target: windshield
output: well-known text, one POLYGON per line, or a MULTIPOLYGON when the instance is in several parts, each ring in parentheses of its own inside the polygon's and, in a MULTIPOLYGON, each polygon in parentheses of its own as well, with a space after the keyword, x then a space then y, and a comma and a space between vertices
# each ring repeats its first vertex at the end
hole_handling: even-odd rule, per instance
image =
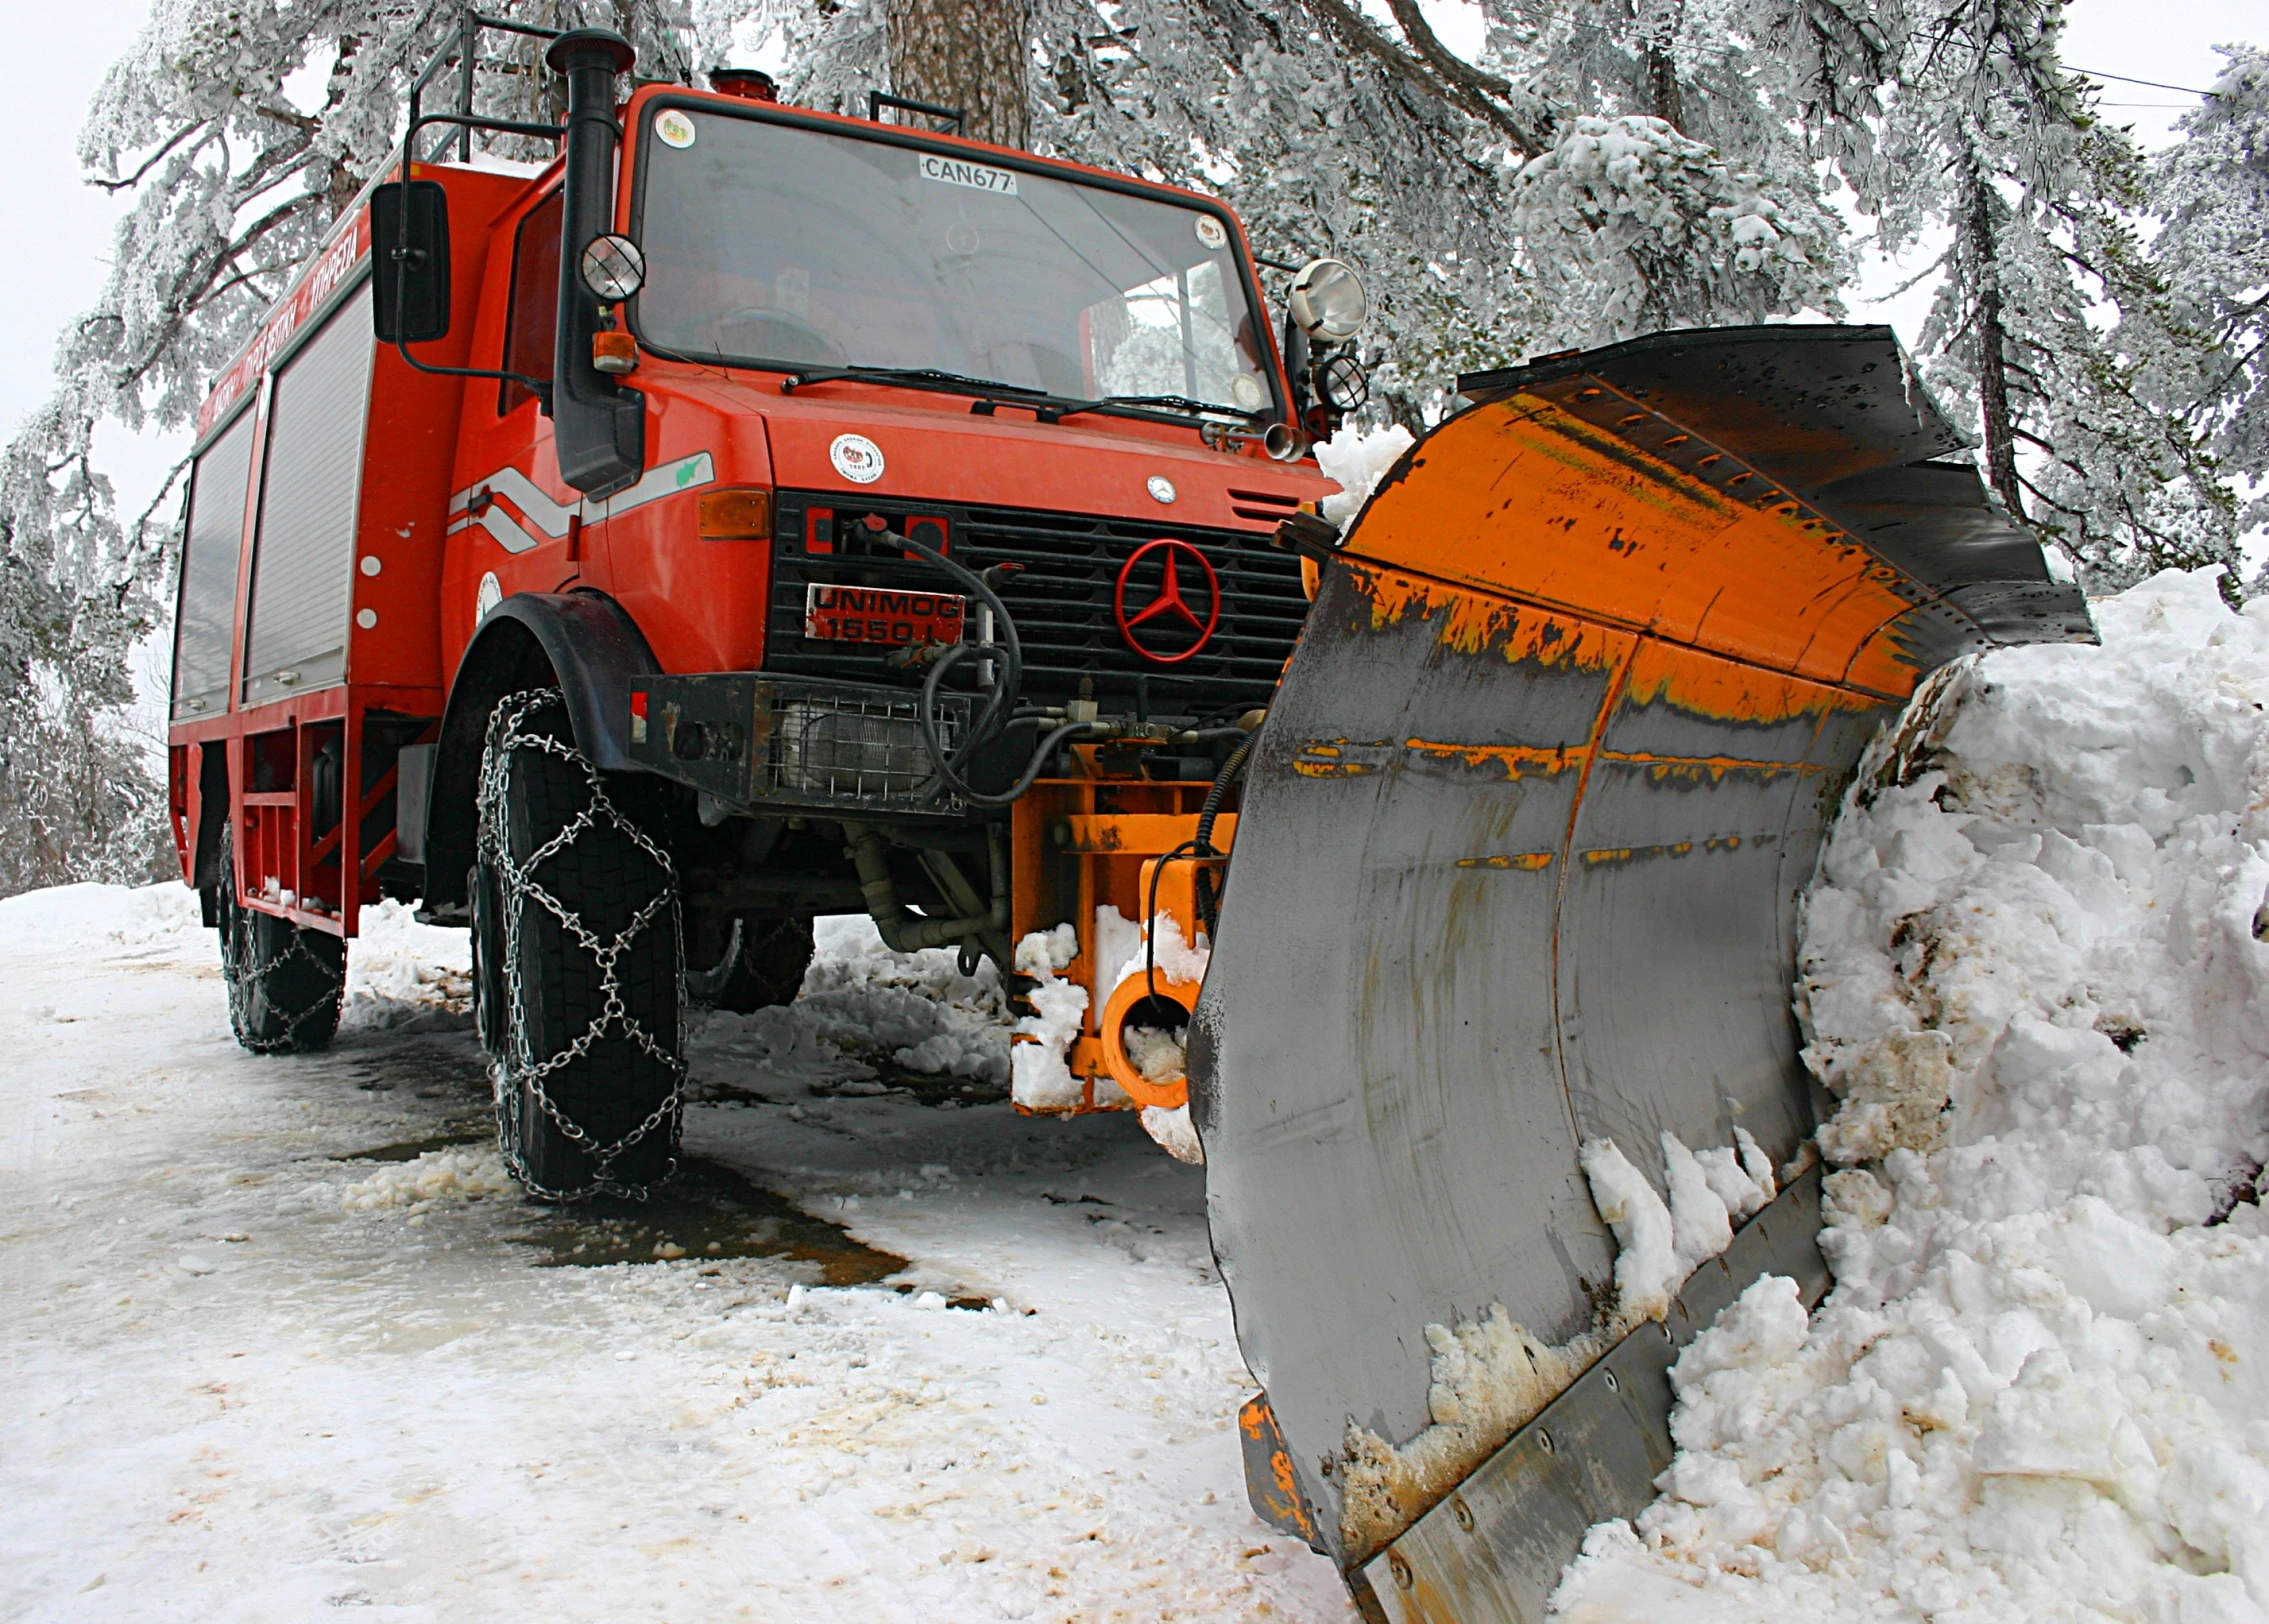
POLYGON ((669 106, 654 115, 643 141, 640 237, 649 272, 634 315, 646 345, 685 358, 785 366, 931 369, 1064 397, 1177 395, 1243 416, 1271 403, 1262 346, 1227 230, 1218 215, 1148 197, 970 161, 933 150, 669 106))

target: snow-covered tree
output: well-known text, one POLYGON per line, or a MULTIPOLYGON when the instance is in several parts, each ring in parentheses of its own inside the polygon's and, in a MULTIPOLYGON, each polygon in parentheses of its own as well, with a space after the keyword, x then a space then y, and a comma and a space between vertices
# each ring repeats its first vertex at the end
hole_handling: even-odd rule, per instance
POLYGON ((2195 370, 2201 345, 2145 253, 2135 223, 2143 203, 2141 157, 2130 137, 2096 116, 2094 87, 2060 65, 2060 0, 1914 0, 1876 162, 1849 171, 1889 250, 1940 237, 1947 247, 1926 273, 1941 276, 1919 346, 1940 398, 1969 415, 1980 433, 1982 472, 2010 510, 2068 549, 2097 585, 2119 586, 2162 567, 2237 562, 2235 502, 2183 409, 2165 401, 2165 383, 2195 370))
MULTIPOLYGON (((407 80, 462 23, 463 6, 432 0, 159 0, 140 38, 107 74, 81 139, 81 158, 94 184, 132 199, 116 235, 110 280, 57 346, 57 392, 0 455, 0 565, 7 573, 0 628, 0 864, 0 886, 147 873, 164 848, 162 801, 137 749, 118 734, 129 648, 165 619, 174 547, 171 482, 143 514, 122 518, 90 452, 99 421, 176 428, 190 421, 204 389, 399 138, 407 80), (296 104, 286 82, 312 66, 323 74, 314 107, 296 104), (58 758, 60 740, 98 751, 85 772, 58 758), (49 838, 60 828, 109 831, 102 840, 49 838)), ((627 34, 652 72, 684 77, 687 34, 672 0, 512 0, 486 9, 558 27, 603 23, 627 34)), ((495 48, 521 71, 483 74, 483 94, 501 113, 528 117, 533 45, 523 41, 495 48)))
MULTIPOLYGON (((2152 249, 2180 315, 2205 337, 2205 353, 2195 372, 2162 380, 2166 397, 2191 406, 2194 425, 2207 436, 2229 473, 2259 486, 2269 482, 2269 54, 2251 46, 2223 47, 2227 67, 2202 105, 2179 122, 2182 139, 2154 160, 2149 177, 2151 209, 2164 223, 2152 249)), ((2269 522, 2269 498, 2257 498, 2245 516, 2249 527, 2269 522)))
MULTIPOLYGON (((1378 314, 1364 345, 1387 411, 1414 424, 1441 407, 1457 372, 1670 325, 1755 320, 1807 310, 1831 313, 1849 272, 1840 223, 1822 203, 1811 154, 1790 127, 1814 101, 1865 105, 1880 31, 1835 12, 1832 0, 1701 0, 1658 17, 1628 11, 1612 28, 1557 22, 1550 8, 1489 0, 1487 47, 1471 62, 1444 48, 1414 0, 1391 0, 1384 21, 1349 1, 1040 0, 1030 8, 1001 3, 959 8, 978 27, 1028 27, 1032 145, 1084 161, 1218 193, 1239 209, 1262 255, 1287 261, 1331 253, 1364 270, 1378 314), (1680 93, 1692 83, 1692 99, 1735 146, 1682 133, 1680 93)), ((711 39, 783 30, 790 60, 787 97, 813 106, 860 111, 869 89, 891 89, 886 0, 702 0, 711 39)))

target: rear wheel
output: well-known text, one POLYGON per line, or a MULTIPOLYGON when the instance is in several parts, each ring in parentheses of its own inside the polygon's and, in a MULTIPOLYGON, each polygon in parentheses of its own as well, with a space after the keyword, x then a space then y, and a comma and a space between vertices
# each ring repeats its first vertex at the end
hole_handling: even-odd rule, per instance
POLYGON ((344 939, 321 931, 295 927, 290 921, 245 907, 237 900, 232 826, 222 826, 217 916, 222 964, 234 1034, 242 1046, 256 1053, 302 1053, 323 1050, 334 1037, 340 1015, 345 967, 344 939))
POLYGON ((687 994, 692 1002, 739 1014, 794 1002, 815 952, 812 921, 805 919, 763 921, 735 920, 720 962, 707 972, 687 975, 687 994))
POLYGON ((680 1128, 682 1065, 679 1050, 680 927, 675 873, 667 856, 625 807, 641 786, 603 777, 574 746, 563 697, 547 689, 508 696, 491 716, 480 779, 478 853, 472 887, 481 1036, 491 1055, 502 1153, 517 1178, 537 1195, 560 1199, 606 1191, 639 1198, 673 1172, 680 1128))

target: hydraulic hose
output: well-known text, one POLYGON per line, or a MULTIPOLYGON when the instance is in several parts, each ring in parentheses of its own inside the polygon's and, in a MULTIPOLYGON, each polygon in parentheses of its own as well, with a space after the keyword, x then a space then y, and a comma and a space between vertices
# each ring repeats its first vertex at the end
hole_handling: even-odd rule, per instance
MULTIPOLYGON (((1217 774, 1201 807, 1195 838, 1201 856, 1213 855, 1211 833, 1228 791, 1245 771, 1256 734, 1247 733, 1217 774)), ((1195 881, 1195 900, 1198 913, 1210 937, 1217 934, 1217 906, 1211 869, 1201 865, 1195 881)))
MULTIPOLYGON (((995 687, 981 715, 973 723, 968 741, 956 755, 956 762, 990 738, 1003 717, 1015 709, 1015 700, 1021 688, 1023 669, 1021 645, 1013 617, 990 584, 974 572, 910 534, 901 539, 905 548, 953 577, 993 613, 1002 640, 997 644, 957 645, 932 667, 932 677, 924 684, 924 742, 930 745, 935 731, 927 715, 934 703, 935 683, 940 668, 952 664, 959 654, 982 650, 1000 652, 1004 661, 1003 680, 995 687)), ((932 753, 943 771, 952 766, 932 745, 932 753)))

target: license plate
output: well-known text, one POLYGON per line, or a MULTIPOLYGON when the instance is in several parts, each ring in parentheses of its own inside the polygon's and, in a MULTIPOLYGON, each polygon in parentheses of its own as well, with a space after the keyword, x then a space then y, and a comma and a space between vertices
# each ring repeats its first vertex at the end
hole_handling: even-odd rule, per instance
POLYGON ((812 640, 857 642, 889 647, 923 643, 958 643, 965 638, 967 599, 961 595, 811 583, 807 585, 805 637, 812 640))

